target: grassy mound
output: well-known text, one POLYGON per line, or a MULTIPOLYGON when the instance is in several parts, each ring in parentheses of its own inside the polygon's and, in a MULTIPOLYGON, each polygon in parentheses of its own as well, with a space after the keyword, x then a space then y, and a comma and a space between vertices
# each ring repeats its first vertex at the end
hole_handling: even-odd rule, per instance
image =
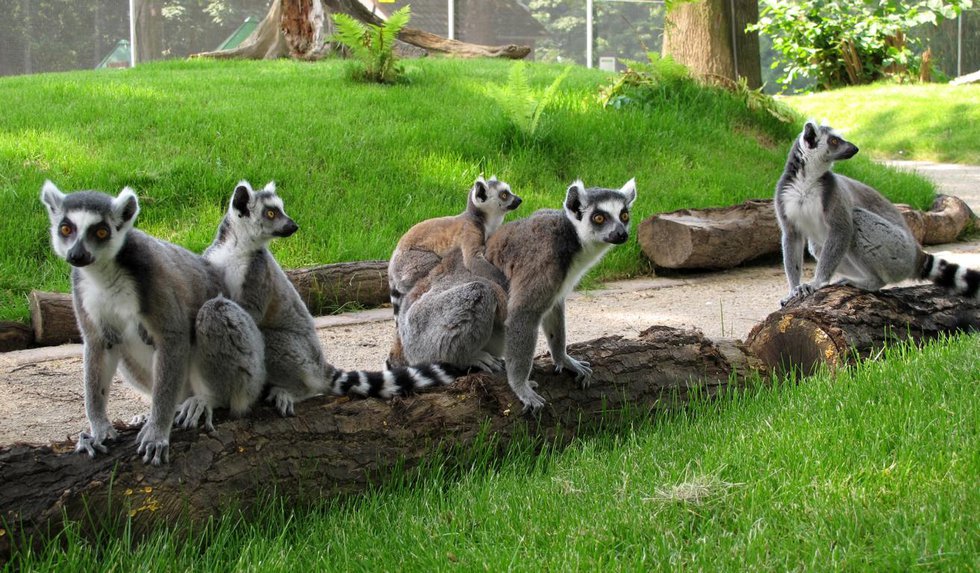
MULTIPOLYGON (((64 190, 95 189, 116 193, 124 184, 134 187, 143 202, 138 226, 150 233, 201 252, 211 240, 236 182, 245 178, 257 185, 273 179, 302 231, 274 247, 286 267, 388 257, 401 233, 422 219, 461 211, 468 187, 481 172, 505 179, 527 200, 515 216, 524 216, 535 209, 560 207, 567 184, 580 177, 590 186, 617 187, 636 176, 639 193, 633 220, 661 211, 690 207, 720 206, 771 195, 798 126, 785 126, 762 112, 749 112, 738 99, 721 91, 692 88, 663 91, 643 109, 603 109, 597 102, 598 89, 610 75, 576 67, 564 81, 534 140, 519 137, 491 93, 507 83, 510 62, 426 60, 408 63, 410 84, 387 87, 352 83, 345 78, 344 62, 170 62, 141 66, 135 69, 15 77, 0 79, 0 202, 7 219, 0 229, 0 319, 26 319, 26 294, 31 288, 68 291, 68 266, 50 251, 46 214, 37 198, 44 179, 50 178, 64 190)), ((894 200, 926 206, 933 188, 921 179, 880 168, 859 157, 840 168, 881 189, 894 200)), ((599 278, 626 277, 649 270, 634 242, 613 250, 596 273, 599 278)), ((562 70, 559 66, 529 65, 530 87, 541 93, 562 70)))

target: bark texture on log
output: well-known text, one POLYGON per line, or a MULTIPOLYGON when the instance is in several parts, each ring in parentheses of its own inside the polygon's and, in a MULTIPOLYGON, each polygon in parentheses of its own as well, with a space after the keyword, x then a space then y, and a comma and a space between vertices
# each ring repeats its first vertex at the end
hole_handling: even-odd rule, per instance
POLYGON ((746 340, 749 350, 772 370, 781 374, 794 370, 808 375, 822 365, 834 367, 852 362, 856 357, 868 357, 887 343, 911 339, 917 342, 960 330, 980 328, 980 301, 951 295, 939 287, 928 285, 887 289, 874 293, 851 287, 838 286, 826 287, 801 300, 795 300, 770 315, 751 330, 746 340))
MULTIPOLYGON (((657 267, 673 269, 727 269, 756 258, 779 253, 781 233, 771 199, 747 201, 732 207, 702 209, 686 209, 651 216, 638 226, 637 239, 643 252, 657 267)), ((917 240, 924 245, 941 244, 955 241, 957 237, 973 227, 974 215, 964 201, 952 196, 938 195, 929 212, 917 211, 906 205, 897 205, 917 240)))
POLYGON ((30 326, 19 322, 7 321, 0 321, 0 352, 4 352, 29 348, 35 344, 35 338, 33 330, 30 326))
POLYGON ((751 200, 732 207, 712 209, 687 209, 651 216, 638 226, 637 239, 643 253, 658 267, 674 269, 727 269, 758 257, 780 252, 780 231, 771 200, 751 200))
POLYGON ((466 450, 485 428, 502 448, 515 436, 529 434, 549 443, 567 443, 574 435, 597 430, 612 412, 647 410, 687 398, 694 391, 710 395, 739 383, 760 365, 736 341, 711 342, 697 332, 654 326, 635 339, 609 337, 571 346, 570 354, 591 361, 594 372, 592 387, 582 390, 568 374, 556 374, 550 360, 537 360, 533 376, 548 403, 537 417, 521 416, 521 406, 501 376, 469 375, 448 388, 392 401, 319 397, 297 405, 297 417, 282 418, 270 408, 262 407, 244 419, 220 421, 214 434, 175 430, 171 437, 171 464, 159 467, 145 466, 135 454, 136 428, 121 427, 119 440, 111 443, 109 453, 92 458, 72 453, 73 443, 62 442, 43 447, 20 445, 0 448, 0 515, 10 530, 0 538, 0 561, 10 554, 12 544, 33 535, 36 543, 59 531, 63 519, 114 521, 131 515, 134 531, 141 534, 158 522, 172 523, 181 517, 196 524, 231 504, 246 508, 271 487, 295 503, 363 491, 368 484, 382 482, 398 464, 410 471, 445 446, 466 450))
POLYGON ((74 313, 71 295, 62 293, 52 293, 34 290, 29 293, 29 302, 35 343, 44 346, 81 342, 81 336, 74 313))
MULTIPOLYGON (((375 260, 331 264, 308 268, 287 270, 286 274, 314 316, 321 316, 351 303, 365 307, 380 306, 390 301, 387 277, 387 261, 375 260)), ((44 346, 80 342, 81 338, 75 317, 70 294, 33 291, 29 295, 34 333, 33 340, 35 344, 44 346)))

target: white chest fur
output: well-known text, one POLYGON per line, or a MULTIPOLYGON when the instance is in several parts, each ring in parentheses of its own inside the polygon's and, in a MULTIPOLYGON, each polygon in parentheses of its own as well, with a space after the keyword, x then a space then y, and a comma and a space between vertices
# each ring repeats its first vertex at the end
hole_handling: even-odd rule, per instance
POLYGON ((83 309, 100 329, 112 329, 124 338, 137 335, 137 326, 140 321, 140 301, 136 284, 125 271, 116 267, 109 267, 98 269, 79 269, 83 280, 79 285, 83 309))
POLYGON ((575 288, 582 278, 604 255, 612 245, 607 243, 592 243, 584 246, 582 250, 573 257, 572 263, 560 288, 555 298, 555 302, 562 300, 575 288))
POLYGON ((233 244, 225 243, 206 253, 205 258, 221 271, 225 285, 228 290, 228 296, 234 300, 241 300, 245 279, 253 256, 252 252, 236 248, 233 244))
POLYGON ((822 189, 818 181, 800 177, 791 182, 781 190, 781 205, 786 218, 809 239, 822 244, 826 239, 829 229, 826 220, 822 198, 822 189))

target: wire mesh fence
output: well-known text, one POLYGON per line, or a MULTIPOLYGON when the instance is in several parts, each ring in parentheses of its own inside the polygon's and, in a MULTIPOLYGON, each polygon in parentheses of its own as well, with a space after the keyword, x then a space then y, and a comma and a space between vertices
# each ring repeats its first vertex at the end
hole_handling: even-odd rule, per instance
MULTIPOLYGON (((270 0, 33 0, 0 0, 0 76, 82 69, 123 67, 135 62, 184 57, 197 52, 231 48, 244 40, 269 10, 270 0), (132 19, 130 11, 134 5, 141 7, 132 19), (138 54, 131 53, 134 38, 138 54)), ((623 60, 644 60, 647 53, 661 51, 665 9, 662 0, 377 0, 377 7, 386 13, 410 3, 412 11, 412 27, 472 43, 489 45, 518 44, 532 46, 535 60, 590 65, 608 69, 621 68, 623 60)), ((924 26, 909 33, 930 53, 937 79, 951 78, 980 69, 980 10, 974 9, 936 26, 924 26)), ((764 37, 760 43, 764 78, 773 57, 764 37)))

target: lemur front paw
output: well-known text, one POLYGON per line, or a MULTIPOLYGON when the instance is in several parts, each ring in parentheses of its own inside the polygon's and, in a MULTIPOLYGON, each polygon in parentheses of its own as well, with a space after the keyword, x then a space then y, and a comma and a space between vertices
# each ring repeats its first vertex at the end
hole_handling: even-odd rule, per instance
POLYGON ((267 402, 273 402, 283 417, 295 416, 294 408, 295 398, 289 391, 279 387, 274 387, 270 390, 267 402))
POLYGON ((136 426, 138 427, 144 425, 148 419, 149 415, 150 414, 145 413, 139 414, 133 416, 130 420, 128 424, 130 426, 136 426))
POLYGON ((155 428, 155 424, 148 422, 142 428, 137 437, 138 446, 137 452, 142 455, 143 462, 158 465, 169 462, 169 433, 155 428))
POLYGON ((522 386, 513 389, 518 398, 523 404, 522 414, 530 411, 535 412, 544 406, 546 402, 542 396, 535 392, 532 388, 537 386, 536 382, 529 380, 522 386))
POLYGON ((808 296, 814 293, 819 287, 814 286, 812 283, 801 283, 801 284, 793 288, 787 296, 780 300, 781 307, 796 299, 808 296))
POLYGON ((184 401, 178 408, 174 423, 176 426, 186 429, 197 427, 202 415, 204 416, 204 427, 207 432, 214 432, 213 419, 213 411, 210 405, 204 400, 196 396, 192 396, 184 401))
POLYGON ((76 445, 75 452, 78 453, 85 452, 91 457, 95 457, 97 451, 101 453, 107 453, 108 449, 103 443, 106 439, 115 440, 118 435, 111 423, 108 420, 91 425, 90 432, 80 432, 76 445))
POLYGON ((566 367, 575 374, 575 380, 581 384, 584 389, 591 384, 592 371, 590 362, 584 361, 580 361, 566 355, 559 360, 556 360, 555 371, 561 373, 566 367))

